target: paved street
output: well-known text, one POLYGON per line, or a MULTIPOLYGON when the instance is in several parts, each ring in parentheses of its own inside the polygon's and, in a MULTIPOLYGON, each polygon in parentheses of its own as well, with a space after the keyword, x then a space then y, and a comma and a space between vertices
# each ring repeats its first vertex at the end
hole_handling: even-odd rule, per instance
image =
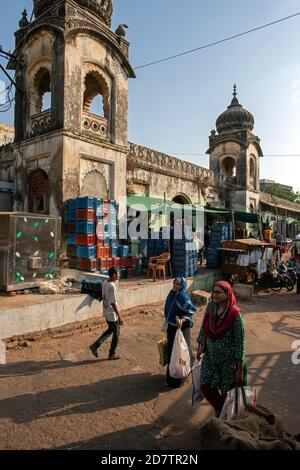
MULTIPOLYGON (((88 349, 88 344, 98 336, 98 330, 78 336, 34 342, 30 347, 8 352, 8 364, 0 367, 0 448, 5 449, 167 449, 197 449, 199 428, 212 414, 210 406, 205 402, 193 408, 190 401, 191 384, 176 390, 170 390, 164 387, 164 370, 158 364, 157 340, 161 337, 160 329, 162 305, 156 304, 138 309, 132 319, 128 319, 123 327, 119 352, 122 357, 119 361, 107 361, 108 344, 104 344, 99 361, 93 358, 88 349)), ((291 360, 293 340, 300 339, 300 298, 294 293, 271 293, 258 295, 252 305, 242 305, 247 327, 247 349, 250 384, 257 386, 259 402, 270 408, 283 423, 287 431, 295 434, 300 432, 299 417, 300 367, 292 364, 291 360)), ((198 314, 193 331, 194 342, 200 326, 202 314, 198 314)))

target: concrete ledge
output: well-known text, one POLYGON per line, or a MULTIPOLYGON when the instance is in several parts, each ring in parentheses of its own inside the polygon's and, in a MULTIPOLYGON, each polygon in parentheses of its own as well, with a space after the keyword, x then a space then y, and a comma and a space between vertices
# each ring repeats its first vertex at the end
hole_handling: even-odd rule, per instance
POLYGON ((233 290, 237 300, 244 301, 251 303, 253 302, 253 294, 254 290, 253 286, 242 284, 236 284, 233 286, 233 290))
MULTIPOLYGON (((74 294, 61 297, 57 300, 53 295, 53 300, 48 297, 44 302, 33 303, 25 307, 21 305, 13 308, 1 308, 0 315, 0 339, 7 339, 12 337, 45 330, 62 326, 68 324, 93 318, 98 317, 103 315, 103 311, 102 302, 92 299, 89 295, 81 294, 74 294)), ((119 302, 120 310, 125 310, 149 304, 166 301, 165 300, 173 284, 173 279, 162 282, 149 282, 142 285, 128 287, 119 289, 119 302)), ((192 280, 188 280, 188 285, 191 286, 192 280)))
POLYGON ((211 296, 211 294, 207 292, 199 290, 192 292, 191 299, 192 301, 195 306, 206 306, 211 296))

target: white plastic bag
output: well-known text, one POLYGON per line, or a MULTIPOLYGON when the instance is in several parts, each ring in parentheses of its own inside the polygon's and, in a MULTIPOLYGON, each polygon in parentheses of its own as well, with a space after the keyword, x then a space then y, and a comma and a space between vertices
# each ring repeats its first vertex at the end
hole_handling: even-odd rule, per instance
POLYGON ((191 373, 190 361, 190 357, 189 350, 182 332, 178 327, 175 337, 173 345, 169 367, 169 373, 171 377, 176 378, 182 379, 187 377, 191 373))
POLYGON ((201 372, 201 365, 202 359, 199 361, 196 359, 193 365, 191 373, 192 373, 192 407, 196 404, 201 402, 204 398, 204 396, 201 390, 200 376, 201 372))
POLYGON ((236 414, 246 408, 245 407, 245 402, 246 400, 246 404, 256 405, 256 388, 249 386, 245 386, 247 387, 243 387, 245 394, 245 399, 244 401, 243 395, 242 388, 235 388, 231 389, 228 393, 220 415, 220 419, 228 421, 236 414))

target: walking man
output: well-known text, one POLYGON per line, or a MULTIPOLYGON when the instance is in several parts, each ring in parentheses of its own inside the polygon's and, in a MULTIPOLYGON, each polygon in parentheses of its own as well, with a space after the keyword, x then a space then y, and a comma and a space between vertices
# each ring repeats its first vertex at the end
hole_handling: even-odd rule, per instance
POLYGON ((109 276, 109 279, 104 281, 102 288, 103 312, 109 328, 100 336, 98 340, 89 346, 90 349, 93 355, 98 358, 98 348, 113 334, 109 354, 109 360, 115 360, 120 358, 116 354, 116 349, 119 343, 120 331, 120 325, 123 325, 123 321, 119 313, 117 305, 118 303, 118 295, 115 283, 119 278, 119 272, 116 267, 111 267, 108 272, 109 276))

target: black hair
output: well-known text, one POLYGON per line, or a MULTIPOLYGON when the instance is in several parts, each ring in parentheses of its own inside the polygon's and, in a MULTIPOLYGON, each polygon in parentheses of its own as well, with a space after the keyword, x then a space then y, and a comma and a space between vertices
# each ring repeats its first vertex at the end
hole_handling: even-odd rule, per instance
POLYGON ((119 272, 117 268, 115 267, 111 267, 110 269, 109 267, 108 274, 110 279, 116 274, 119 272))

